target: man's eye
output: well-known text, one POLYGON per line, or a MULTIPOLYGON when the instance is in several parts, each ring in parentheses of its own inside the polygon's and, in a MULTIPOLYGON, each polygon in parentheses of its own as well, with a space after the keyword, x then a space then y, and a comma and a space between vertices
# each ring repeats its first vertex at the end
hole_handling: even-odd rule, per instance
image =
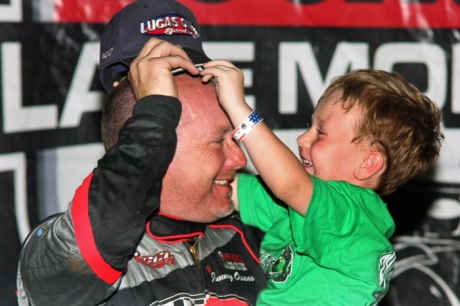
POLYGON ((322 130, 318 129, 316 129, 318 134, 321 135, 325 135, 325 134, 322 130))

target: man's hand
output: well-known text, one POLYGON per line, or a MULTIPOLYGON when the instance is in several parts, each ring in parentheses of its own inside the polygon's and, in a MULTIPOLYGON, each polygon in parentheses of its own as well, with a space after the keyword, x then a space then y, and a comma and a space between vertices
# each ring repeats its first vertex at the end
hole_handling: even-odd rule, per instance
POLYGON ((182 47, 156 38, 151 38, 144 46, 135 60, 131 63, 128 78, 131 84, 136 100, 138 100, 149 95, 162 95, 178 97, 178 92, 174 77, 171 71, 177 68, 182 68, 195 76, 199 71, 194 65, 185 52, 182 47))

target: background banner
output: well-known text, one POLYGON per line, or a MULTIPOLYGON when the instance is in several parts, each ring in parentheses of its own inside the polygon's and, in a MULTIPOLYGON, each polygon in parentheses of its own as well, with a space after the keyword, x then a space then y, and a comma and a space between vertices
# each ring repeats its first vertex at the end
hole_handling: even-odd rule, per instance
MULTIPOLYGON (((443 109, 443 131, 446 137, 437 167, 385 198, 396 221, 397 231, 393 240, 398 255, 390 291, 381 305, 439 305, 460 306, 460 31, 460 1, 412 0, 369 1, 307 0, 180 0, 195 13, 200 24, 206 53, 213 59, 223 58, 231 61, 244 70, 246 99, 265 118, 265 122, 296 152, 296 137, 304 131, 319 97, 334 77, 357 68, 372 68, 399 72, 438 104, 443 109)), ((114 13, 132 1, 111 0, 0 0, 0 93, 1 105, 0 128, 0 305, 16 305, 15 278, 20 245, 32 227, 45 217, 64 210, 81 182, 97 164, 104 151, 100 139, 100 115, 106 96, 98 77, 99 37, 104 25, 114 13)))

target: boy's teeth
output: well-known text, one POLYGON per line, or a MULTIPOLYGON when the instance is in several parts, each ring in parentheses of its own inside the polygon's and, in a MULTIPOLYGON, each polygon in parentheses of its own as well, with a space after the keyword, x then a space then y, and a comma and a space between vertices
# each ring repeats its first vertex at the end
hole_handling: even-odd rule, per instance
POLYGON ((228 180, 214 180, 214 184, 215 183, 219 185, 223 185, 224 186, 228 184, 228 180))
POLYGON ((303 158, 301 158, 303 165, 308 166, 312 166, 313 164, 312 162, 303 158))

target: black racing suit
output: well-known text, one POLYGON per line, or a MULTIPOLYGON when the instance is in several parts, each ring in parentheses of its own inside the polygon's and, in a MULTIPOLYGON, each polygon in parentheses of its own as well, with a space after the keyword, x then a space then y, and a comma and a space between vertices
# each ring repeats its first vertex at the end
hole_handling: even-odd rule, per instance
POLYGON ((138 101, 133 110, 133 117, 128 120, 120 132, 118 143, 104 155, 94 170, 77 190, 68 210, 46 220, 31 233, 24 244, 21 254, 18 272, 18 300, 21 305, 255 305, 257 294, 265 286, 265 277, 258 263, 259 233, 254 228, 243 226, 237 213, 211 224, 202 224, 169 218, 158 212, 162 178, 174 155, 177 139, 175 130, 179 121, 182 106, 176 98, 162 96, 149 96, 138 101))

